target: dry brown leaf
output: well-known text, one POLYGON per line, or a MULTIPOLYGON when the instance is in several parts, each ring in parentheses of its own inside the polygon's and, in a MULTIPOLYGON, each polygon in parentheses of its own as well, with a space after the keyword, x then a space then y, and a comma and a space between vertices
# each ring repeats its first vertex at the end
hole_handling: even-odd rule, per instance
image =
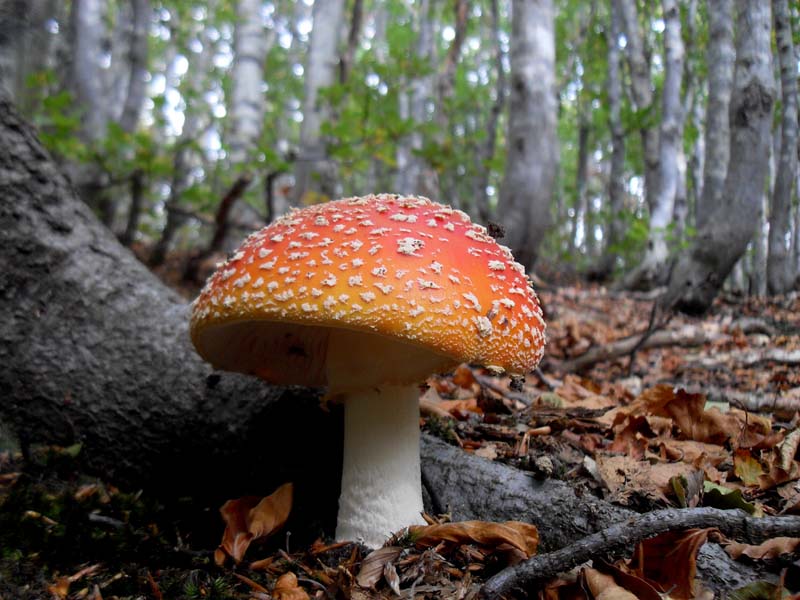
POLYGON ((671 461, 679 460, 700 467, 707 464, 715 467, 729 458, 729 453, 720 445, 687 440, 662 439, 658 441, 663 457, 671 461))
POLYGON ((308 593, 303 589, 299 587, 298 580, 294 573, 288 572, 279 577, 272 592, 274 600, 310 600, 308 593))
POLYGON ((574 375, 567 375, 564 380, 563 384, 555 390, 556 394, 562 399, 569 408, 583 408, 593 410, 608 408, 616 406, 616 401, 611 398, 603 396, 587 388, 590 383, 580 379, 574 375))
POLYGON ((402 552, 402 548, 395 546, 388 546, 375 550, 367 555, 362 562, 361 568, 356 577, 356 581, 359 586, 363 588, 372 588, 382 578, 384 571, 384 567, 397 559, 402 552))
POLYGON ((761 464, 752 454, 749 449, 740 448, 735 451, 734 456, 734 473, 746 486, 758 486, 760 476, 764 474, 764 470, 761 464))
POLYGON ((678 532, 668 532, 642 542, 637 547, 635 569, 638 574, 659 585, 663 591, 669 590, 670 597, 679 600, 694 598, 694 583, 697 567, 696 561, 698 552, 713 529, 692 529, 678 532))
POLYGON ((221 544, 215 552, 215 561, 218 566, 224 564, 226 556, 230 556, 237 564, 241 561, 249 545, 256 539, 267 537, 282 527, 288 518, 292 506, 293 484, 287 483, 281 486, 271 495, 261 499, 251 496, 228 501, 219 509, 226 524, 221 544))
POLYGON ((618 585, 612 576, 590 568, 584 568, 582 574, 586 587, 591 593, 595 600, 636 600, 637 596, 618 585))
POLYGON ((67 597, 69 593, 69 588, 71 584, 89 575, 92 575, 100 569, 100 564, 93 564, 82 569, 72 575, 59 577, 54 583, 48 586, 48 590, 55 598, 63 599, 67 597))
POLYGON ((777 537, 768 540, 759 545, 752 545, 736 542, 732 542, 725 545, 725 550, 733 559, 737 559, 743 555, 755 560, 770 559, 776 558, 783 554, 790 554, 796 552, 800 546, 800 538, 781 537, 777 537))
POLYGON ((779 455, 778 466, 785 471, 790 471, 795 460, 798 450, 798 446, 800 446, 800 427, 791 432, 779 445, 777 450, 779 455))
POLYGON ((494 523, 479 521, 463 521, 465 522, 448 523, 424 526, 413 526, 409 528, 409 534, 417 546, 425 547, 434 546, 442 541, 447 541, 462 544, 473 543, 484 547, 495 548, 507 544, 522 552, 528 558, 535 554, 539 540, 538 531, 534 525, 515 521, 509 521, 501 523, 494 523))

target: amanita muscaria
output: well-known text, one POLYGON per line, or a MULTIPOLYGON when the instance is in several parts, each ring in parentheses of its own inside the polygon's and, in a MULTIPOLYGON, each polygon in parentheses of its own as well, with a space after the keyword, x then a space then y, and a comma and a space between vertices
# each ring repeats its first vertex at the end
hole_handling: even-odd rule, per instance
POLYGON ((342 540, 359 540, 372 547, 380 546, 391 533, 422 521, 419 445, 418 385, 431 373, 444 372, 464 361, 523 375, 534 367, 543 355, 545 326, 540 306, 521 265, 481 227, 462 212, 423 198, 387 194, 345 199, 296 210, 248 237, 238 251, 214 273, 192 307, 191 338, 201 356, 217 368, 253 374, 271 383, 328 386, 328 396, 341 399, 346 407, 343 473, 336 538, 342 540))

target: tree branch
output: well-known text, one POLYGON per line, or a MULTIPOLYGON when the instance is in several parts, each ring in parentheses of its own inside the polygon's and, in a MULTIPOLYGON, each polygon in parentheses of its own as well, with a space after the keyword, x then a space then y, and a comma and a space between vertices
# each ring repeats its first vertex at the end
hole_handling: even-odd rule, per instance
POLYGON ((576 543, 551 553, 536 556, 520 564, 505 569, 487 581, 481 589, 480 597, 486 599, 504 596, 525 597, 536 585, 595 557, 629 551, 639 542, 666 532, 698 528, 714 528, 720 530, 725 536, 750 543, 758 543, 775 536, 800 536, 800 517, 776 517, 754 518, 741 511, 729 511, 712 508, 670 509, 652 512, 629 519, 585 538, 576 543))

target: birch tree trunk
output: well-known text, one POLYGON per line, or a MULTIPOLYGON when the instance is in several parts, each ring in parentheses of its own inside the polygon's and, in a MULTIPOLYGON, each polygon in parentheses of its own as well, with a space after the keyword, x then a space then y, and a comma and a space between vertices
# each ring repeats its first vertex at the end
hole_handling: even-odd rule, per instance
POLYGON ((101 61, 103 54, 103 42, 106 35, 104 20, 107 7, 106 0, 73 0, 71 19, 73 58, 71 66, 71 80, 73 92, 78 105, 82 107, 82 132, 85 139, 95 141, 104 137, 108 121, 108 113, 106 99, 106 91, 103 85, 105 79, 102 74, 101 61))
POLYGON ((695 208, 695 220, 698 231, 706 224, 710 215, 720 204, 729 161, 730 143, 729 110, 733 80, 735 58, 733 24, 733 0, 708 0, 709 39, 706 57, 707 64, 708 92, 705 127, 705 153, 704 176, 701 195, 695 208))
MULTIPOLYGON (((643 33, 639 24, 635 0, 612 0, 619 15, 626 40, 626 55, 630 72, 631 90, 636 110, 642 113, 647 113, 653 110, 653 91, 650 70, 650 63, 645 51, 643 33)), ((650 123, 651 119, 646 117, 640 131, 644 156, 645 200, 651 215, 655 208, 659 186, 658 182, 659 170, 659 153, 658 130, 650 123)))
POLYGON ((498 215, 507 230, 504 241, 512 250, 520 263, 531 270, 537 258, 539 246, 550 225, 550 206, 558 163, 558 141, 556 131, 557 116, 555 70, 554 12, 552 0, 514 0, 512 4, 512 28, 510 44, 511 76, 506 168, 501 188, 498 215))
POLYGON ((781 90, 782 110, 780 151, 776 157, 777 166, 773 193, 771 197, 767 271, 767 283, 769 294, 781 294, 791 290, 795 276, 795 270, 792 259, 791 228, 791 214, 793 191, 797 168, 798 134, 798 107, 797 62, 792 39, 791 16, 788 0, 772 0, 776 43, 781 76, 781 90))
POLYGON ((321 133, 321 126, 330 116, 330 111, 320 96, 321 89, 334 84, 337 79, 339 37, 344 19, 344 0, 316 0, 313 9, 313 27, 305 70, 303 113, 300 136, 300 146, 295 169, 295 186, 293 192, 293 202, 295 206, 301 205, 305 199, 323 200, 336 197, 335 169, 328 156, 326 145, 321 133))
POLYGON ((617 256, 613 249, 622 239, 624 232, 621 216, 624 206, 625 184, 624 179, 625 157, 625 134, 621 118, 622 94, 622 82, 620 64, 621 58, 619 44, 621 32, 620 20, 616 2, 611 2, 609 20, 606 30, 607 56, 607 74, 606 85, 609 107, 609 127, 611 134, 612 150, 608 184, 608 204, 610 216, 605 238, 605 248, 597 264, 592 271, 592 277, 602 281, 608 279, 614 270, 617 256))
MULTIPOLYGON (((426 105, 434 96, 434 78, 432 74, 416 75, 410 83, 410 90, 401 92, 399 96, 399 108, 400 118, 412 122, 413 131, 398 142, 396 152, 397 170, 394 192, 402 194, 418 194, 435 198, 437 185, 432 181, 430 174, 426 172, 424 160, 417 154, 422 148, 424 139, 420 129, 427 119, 426 105)), ((434 48, 433 23, 430 0, 420 0, 417 10, 417 20, 418 34, 415 53, 418 60, 433 63, 434 48)))
POLYGON ((665 281, 668 274, 667 262, 669 258, 669 249, 667 239, 667 228, 672 223, 678 186, 679 169, 678 156, 682 146, 682 118, 681 85, 683 73, 684 49, 681 34, 681 21, 677 0, 663 0, 665 74, 662 93, 662 111, 658 149, 658 188, 650 208, 649 237, 644 259, 624 280, 623 285, 627 288, 651 287, 665 281))
POLYGON ((237 20, 235 32, 233 69, 231 74, 232 84, 230 114, 232 123, 228 142, 231 150, 230 157, 232 165, 240 165, 247 162, 260 137, 264 115, 265 106, 262 88, 264 75, 263 68, 274 32, 270 31, 268 38, 261 21, 261 0, 238 0, 236 7, 237 20))
POLYGON ((770 53, 771 15, 769 3, 737 0, 736 64, 730 114, 731 119, 730 164, 724 187, 724 203, 716 208, 699 232, 695 241, 687 251, 681 255, 674 269, 668 290, 662 300, 663 306, 676 308, 691 313, 701 313, 708 309, 732 268, 745 251, 760 217, 763 193, 768 167, 772 111, 775 95, 770 53))

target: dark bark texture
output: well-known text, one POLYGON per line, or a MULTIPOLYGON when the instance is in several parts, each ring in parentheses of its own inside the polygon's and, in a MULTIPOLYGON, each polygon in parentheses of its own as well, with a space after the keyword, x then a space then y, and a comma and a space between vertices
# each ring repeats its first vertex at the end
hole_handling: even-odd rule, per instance
POLYGON ((150 273, 97 222, 86 206, 75 200, 67 180, 60 174, 24 123, 18 120, 6 102, 0 102, 0 307, 0 419, 17 431, 24 448, 29 442, 83 443, 81 456, 89 469, 122 484, 144 486, 156 493, 173 494, 231 495, 268 492, 274 485, 290 479, 319 481, 310 497, 320 495, 334 518, 338 481, 338 453, 322 451, 328 446, 339 447, 338 421, 320 410, 317 395, 301 389, 273 388, 245 376, 214 372, 195 355, 188 338, 188 306, 150 273))
MULTIPOLYGON (((340 477, 341 411, 321 409, 316 392, 301 388, 276 388, 240 375, 213 372, 195 354, 188 339, 187 306, 121 246, 76 197, 31 132, 4 100, 0 102, 0 302, 0 421, 16 431, 23 443, 82 443, 80 455, 86 467, 116 483, 145 487, 149 494, 163 497, 192 496, 217 507, 225 499, 247 494, 265 494, 284 481, 295 482, 295 502, 290 528, 304 543, 333 530, 340 477)), ((422 446, 423 477, 431 510, 451 510, 455 519, 522 520, 537 524, 546 550, 556 549, 624 519, 632 514, 559 481, 538 481, 516 469, 473 456, 425 435, 422 446)), ((710 546, 702 555, 701 576, 725 589, 736 587, 753 574, 710 546)))

